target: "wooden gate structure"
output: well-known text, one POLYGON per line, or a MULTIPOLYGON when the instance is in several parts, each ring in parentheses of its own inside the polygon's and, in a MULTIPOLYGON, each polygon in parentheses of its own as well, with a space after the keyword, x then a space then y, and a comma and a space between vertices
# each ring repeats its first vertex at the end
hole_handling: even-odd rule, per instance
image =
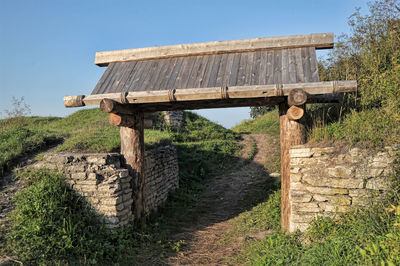
POLYGON ((144 141, 144 118, 146 113, 160 111, 248 106, 264 106, 279 105, 280 125, 282 205, 282 230, 289 230, 290 207, 289 196, 290 183, 289 150, 293 145, 304 144, 306 140, 305 126, 302 117, 304 113, 304 103, 331 102, 340 93, 357 91, 357 81, 338 81, 320 82, 316 57, 316 49, 331 49, 335 41, 333 33, 315 34, 260 38, 175 45, 114 51, 100 52, 96 53, 95 62, 98 66, 108 66, 90 95, 64 96, 65 107, 75 107, 93 105, 100 105, 101 110, 110 114, 110 124, 120 127, 121 151, 132 174, 135 178, 136 198, 135 214, 137 218, 143 215, 144 141))

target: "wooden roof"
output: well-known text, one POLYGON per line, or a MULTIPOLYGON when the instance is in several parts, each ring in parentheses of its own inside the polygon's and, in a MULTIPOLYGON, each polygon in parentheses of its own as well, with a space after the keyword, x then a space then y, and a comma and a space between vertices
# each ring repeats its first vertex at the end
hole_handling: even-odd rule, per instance
POLYGON ((314 47, 302 47, 304 48, 279 49, 234 53, 203 55, 186 56, 125 62, 114 62, 109 65, 91 94, 99 94, 123 92, 148 91, 154 91, 175 89, 204 88, 228 86, 265 85, 272 84, 314 82, 318 82, 319 80, 315 49, 314 47))
POLYGON ((319 82, 318 70, 316 58, 316 49, 328 49, 333 47, 333 33, 299 35, 201 43, 175 45, 103 52, 96 53, 95 63, 100 66, 109 66, 90 95, 64 96, 64 103, 65 107, 75 107, 88 105, 98 105, 105 100, 111 100, 123 105, 131 111, 136 110, 147 112, 166 110, 211 108, 241 106, 275 105, 285 100, 284 96, 288 96, 293 89, 301 89, 308 95, 307 102, 325 102, 327 97, 332 100, 331 93, 348 92, 355 91, 357 86, 356 81, 343 81, 319 82))

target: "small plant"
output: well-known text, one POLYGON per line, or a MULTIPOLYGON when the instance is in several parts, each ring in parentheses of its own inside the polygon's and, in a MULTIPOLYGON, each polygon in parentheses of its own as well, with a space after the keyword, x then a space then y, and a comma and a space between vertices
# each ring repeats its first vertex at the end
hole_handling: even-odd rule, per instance
POLYGON ((26 116, 31 114, 31 109, 29 105, 25 103, 25 100, 23 96, 21 98, 17 98, 13 96, 12 99, 12 109, 10 110, 4 110, 5 114, 6 114, 7 118, 11 118, 20 117, 26 116))

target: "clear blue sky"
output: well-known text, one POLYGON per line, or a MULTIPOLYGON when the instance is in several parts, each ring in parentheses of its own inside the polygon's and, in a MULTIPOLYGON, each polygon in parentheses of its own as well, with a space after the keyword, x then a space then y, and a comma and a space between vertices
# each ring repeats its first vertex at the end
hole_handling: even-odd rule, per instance
MULTIPOLYGON (((30 105, 33 115, 65 116, 79 109, 64 109, 62 99, 64 95, 90 94, 105 69, 94 65, 95 52, 102 51, 186 43, 311 33, 334 32, 336 36, 349 31, 347 24, 348 17, 354 12, 356 7, 361 7, 364 12, 367 8, 366 1, 350 0, 254 1, 250 0, 242 1, 229 0, 193 1, 153 1, 69 0, 62 1, 54 0, 0 0, 0 111, 9 110, 12 97, 25 97, 26 103, 30 105)), ((208 118, 225 126, 230 127, 249 117, 249 108, 230 108, 198 111, 208 118)))

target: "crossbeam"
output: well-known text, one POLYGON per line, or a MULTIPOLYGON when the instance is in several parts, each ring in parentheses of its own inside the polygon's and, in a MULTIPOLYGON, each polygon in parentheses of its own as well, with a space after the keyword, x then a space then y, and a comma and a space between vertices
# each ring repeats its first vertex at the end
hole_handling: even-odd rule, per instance
MULTIPOLYGON (((101 100, 106 99, 110 99, 123 104, 133 104, 145 109, 153 105, 163 106, 176 105, 181 101, 180 107, 184 109, 190 109, 190 105, 202 102, 199 108, 207 108, 207 101, 216 101, 222 103, 238 100, 246 101, 249 106, 252 106, 251 101, 256 100, 271 98, 271 99, 289 95, 290 91, 296 89, 303 89, 309 96, 312 101, 313 95, 332 94, 343 92, 354 92, 357 88, 357 82, 353 80, 348 81, 332 81, 324 82, 302 83, 267 85, 241 86, 204 88, 180 89, 169 91, 140 91, 124 93, 114 93, 90 95, 64 96, 64 103, 65 107, 74 107, 96 105, 100 105, 101 100), (185 106, 186 102, 188 106, 185 106)), ((265 100, 265 105, 273 105, 278 104, 272 100, 270 104, 265 100)))
POLYGON ((317 49, 328 49, 333 48, 334 40, 334 33, 321 33, 319 34, 293 35, 289 36, 271 37, 257 38, 237 40, 221 41, 198 43, 184 44, 153 47, 97 52, 95 59, 95 64, 99 66, 106 66, 111 63, 116 62, 120 62, 155 59, 209 54, 232 53, 273 49, 295 48, 304 47, 314 47, 317 49))

